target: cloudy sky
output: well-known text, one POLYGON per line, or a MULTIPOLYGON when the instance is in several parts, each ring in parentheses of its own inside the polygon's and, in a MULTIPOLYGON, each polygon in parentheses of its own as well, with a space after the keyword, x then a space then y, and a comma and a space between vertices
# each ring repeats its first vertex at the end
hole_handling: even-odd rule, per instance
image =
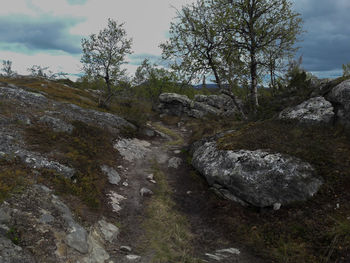
MULTIPOLYGON (((26 69, 34 65, 48 66, 55 72, 61 71, 76 74, 80 74, 81 38, 96 33, 107 25, 107 18, 111 18, 124 23, 129 37, 133 38, 133 53, 129 58, 128 69, 131 75, 143 59, 147 57, 155 60, 160 57, 161 51, 157 45, 166 40, 170 22, 175 15, 175 9, 194 0, 10 0, 0 0, 2 4, 0 11, 0 60, 13 60, 13 69, 21 74, 27 74, 26 69)), ((350 63, 350 15, 350 0, 294 0, 296 11, 302 14, 304 21, 304 28, 307 32, 303 35, 299 55, 303 55, 303 67, 321 77, 334 77, 341 74, 341 64, 350 63)))

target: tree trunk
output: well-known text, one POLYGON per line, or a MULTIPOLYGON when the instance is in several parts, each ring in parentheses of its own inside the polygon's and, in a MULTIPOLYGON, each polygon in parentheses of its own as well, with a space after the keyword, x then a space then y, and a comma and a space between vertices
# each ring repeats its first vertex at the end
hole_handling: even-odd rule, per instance
POLYGON ((251 53, 251 59, 250 66, 251 84, 251 92, 250 90, 251 96, 251 104, 255 112, 259 105, 258 101, 257 82, 257 64, 255 56, 255 54, 252 50, 251 53))

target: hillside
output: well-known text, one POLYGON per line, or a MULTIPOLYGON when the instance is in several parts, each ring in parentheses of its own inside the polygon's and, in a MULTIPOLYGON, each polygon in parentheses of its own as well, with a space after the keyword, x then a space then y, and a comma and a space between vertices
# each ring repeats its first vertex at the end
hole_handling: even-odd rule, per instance
POLYGON ((98 108, 98 92, 71 83, 67 84, 36 78, 0 78, 0 262, 228 262, 311 262, 347 262, 350 258, 350 196, 348 192, 350 185, 350 135, 348 127, 348 81, 343 79, 313 88, 285 104, 281 109, 291 106, 279 114, 281 98, 272 102, 258 114, 274 117, 256 121, 241 121, 237 118, 241 102, 235 103, 226 95, 196 95, 191 99, 184 95, 167 93, 159 97, 161 112, 152 110, 152 104, 132 98, 116 98, 107 110, 98 108), (248 183, 241 178, 249 178, 248 183))

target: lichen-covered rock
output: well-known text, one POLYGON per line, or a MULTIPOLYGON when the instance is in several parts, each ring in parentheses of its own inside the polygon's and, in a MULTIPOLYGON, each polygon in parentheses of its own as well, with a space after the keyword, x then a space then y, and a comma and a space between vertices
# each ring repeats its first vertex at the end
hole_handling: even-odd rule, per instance
POLYGON ((41 117, 40 116, 39 122, 49 127, 55 132, 65 132, 71 134, 74 128, 74 126, 60 119, 45 115, 41 117))
POLYGON ((36 262, 32 255, 27 251, 16 245, 10 240, 5 237, 0 236, 0 262, 3 263, 32 263, 36 262))
POLYGON ((103 172, 107 175, 109 183, 116 185, 118 185, 121 180, 121 178, 118 172, 111 167, 110 167, 106 165, 102 165, 101 168, 102 172, 103 172))
POLYGON ((314 195, 322 184, 321 180, 315 177, 315 171, 311 165, 296 158, 287 155, 276 153, 271 153, 261 150, 251 151, 245 150, 231 151, 217 149, 215 141, 207 142, 200 146, 195 150, 193 155, 192 164, 206 179, 210 185, 218 184, 229 190, 232 194, 246 203, 259 207, 273 206, 275 203, 286 204, 296 201, 306 200, 314 195))
POLYGON ((16 100, 19 105, 26 107, 37 108, 41 108, 46 106, 49 104, 49 100, 43 95, 39 93, 30 92, 18 87, 0 87, 0 95, 3 99, 16 100))
POLYGON ((56 115, 63 116, 68 119, 75 121, 80 121, 89 124, 98 126, 104 129, 108 129, 110 132, 117 133, 126 128, 132 130, 136 130, 135 126, 124 119, 114 114, 106 112, 101 112, 96 110, 90 109, 85 109, 78 106, 74 104, 62 104, 57 107, 56 105, 56 115))
POLYGON ((182 116, 184 115, 196 118, 202 118, 208 115, 220 116, 231 117, 237 113, 237 109, 232 99, 228 96, 224 94, 218 95, 196 95, 193 101, 186 96, 173 93, 164 93, 159 96, 160 103, 158 107, 161 112, 166 114, 178 116, 182 116))
POLYGON ((347 80, 334 87, 327 96, 327 99, 333 103, 335 105, 337 114, 337 119, 341 122, 347 125, 350 125, 350 80, 347 80))
POLYGON ((294 107, 288 108, 282 111, 279 115, 279 119, 294 119, 299 121, 299 122, 312 124, 315 123, 331 123, 334 118, 334 113, 332 104, 323 97, 319 96, 320 97, 315 97, 308 100, 294 107))

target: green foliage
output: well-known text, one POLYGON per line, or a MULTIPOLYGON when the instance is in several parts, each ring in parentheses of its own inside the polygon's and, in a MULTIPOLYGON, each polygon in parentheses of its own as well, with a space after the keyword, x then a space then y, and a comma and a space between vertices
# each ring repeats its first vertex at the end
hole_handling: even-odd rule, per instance
POLYGON ((172 23, 170 29, 170 40, 161 45, 163 52, 163 58, 170 59, 174 68, 179 68, 187 72, 190 77, 199 77, 210 73, 214 75, 216 83, 222 88, 225 82, 232 86, 238 81, 241 86, 249 78, 252 103, 258 107, 257 90, 258 80, 264 76, 267 70, 273 74, 278 69, 277 62, 291 56, 296 49, 294 44, 297 40, 297 36, 301 33, 301 16, 292 10, 292 2, 287 0, 237 0, 231 1, 221 0, 217 1, 205 0, 199 0, 192 4, 185 6, 178 12, 177 21, 172 23))
POLYGON ((19 245, 20 241, 20 237, 19 234, 16 229, 12 227, 12 228, 9 229, 6 234, 7 238, 9 238, 15 245, 19 245))
POLYGON ((88 39, 83 38, 82 41, 83 55, 81 59, 85 73, 89 76, 96 78, 101 78, 105 80, 107 90, 107 94, 103 100, 100 96, 99 106, 106 107, 110 100, 114 94, 112 90, 112 84, 115 84, 125 76, 126 70, 121 68, 121 64, 125 64, 126 55, 132 53, 131 48, 132 40, 126 38, 126 32, 123 28, 124 24, 119 24, 115 21, 109 18, 107 27, 99 32, 98 35, 94 34, 90 35, 88 39))

